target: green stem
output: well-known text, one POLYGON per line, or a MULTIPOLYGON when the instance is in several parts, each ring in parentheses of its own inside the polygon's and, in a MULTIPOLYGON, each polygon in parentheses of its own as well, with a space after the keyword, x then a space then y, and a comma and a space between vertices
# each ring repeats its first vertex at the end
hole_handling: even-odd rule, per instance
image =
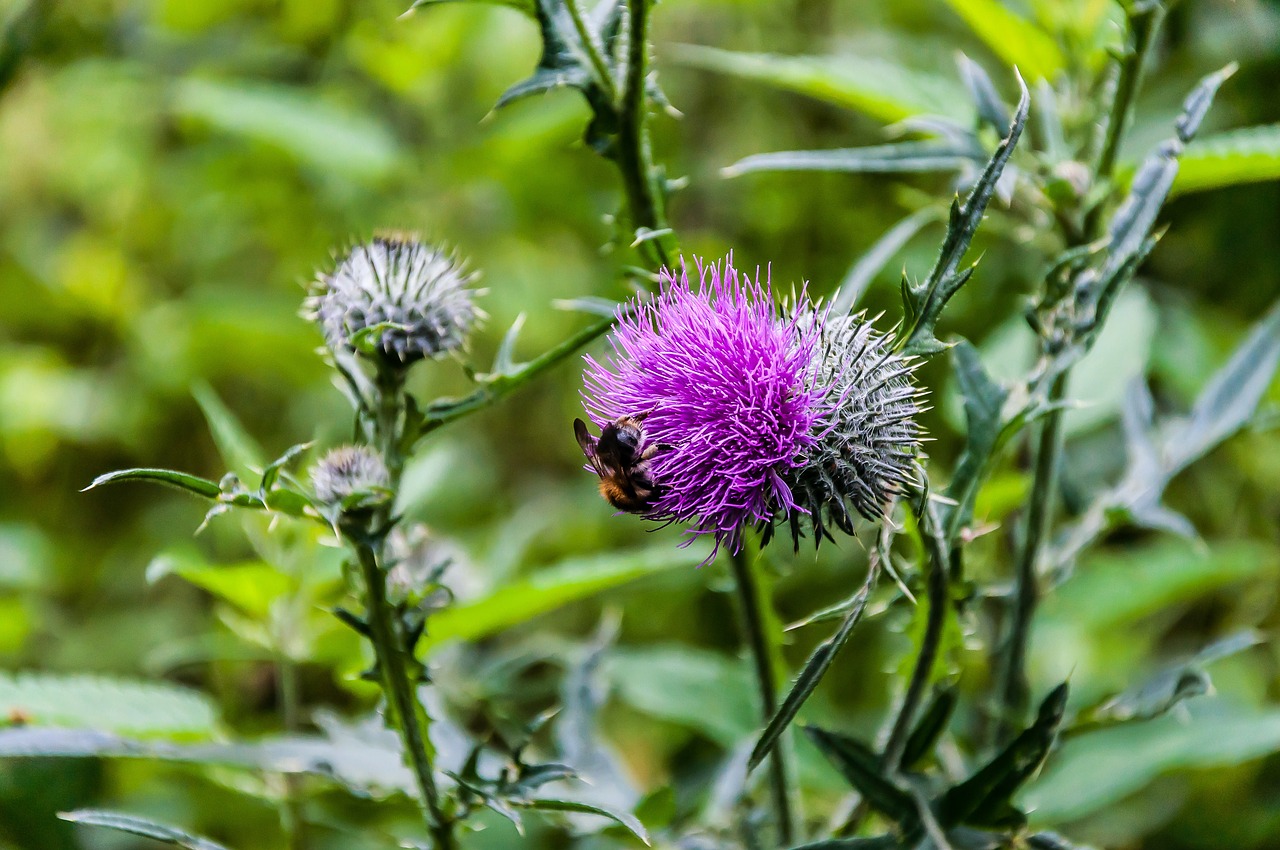
MULTIPOLYGON (((656 178, 647 124, 648 28, 651 0, 627 0, 629 14, 628 61, 619 104, 619 125, 616 161, 622 177, 633 230, 669 231, 656 178)), ((662 234, 646 239, 640 247, 654 265, 671 267, 672 259, 668 246, 670 234, 662 234)))
MULTIPOLYGON (((282 823, 288 850, 301 850, 307 846, 306 826, 302 802, 302 776, 287 773, 284 777, 285 804, 282 814, 282 823)), ((286 655, 281 653, 276 660, 276 675, 280 701, 283 728, 288 733, 297 732, 300 724, 300 694, 297 665, 286 655)))
POLYGON ((1007 740, 1015 726, 1021 727, 1029 707, 1030 691, 1026 669, 1027 653, 1031 624, 1040 596, 1038 566, 1049 536, 1056 497, 1064 438, 1062 403, 1069 373, 1064 371, 1054 379, 1049 389, 1047 402, 1050 408, 1040 427, 1031 491, 1022 541, 1016 566, 1014 599, 1007 639, 1004 646, 1001 682, 998 742, 1007 740))
POLYGON ((928 602, 927 617, 920 650, 910 680, 881 757, 881 766, 894 774, 898 771, 907 740, 931 680, 940 650, 945 624, 948 602, 949 553, 936 514, 926 495, 921 495, 921 503, 916 510, 917 522, 929 553, 926 589, 928 602))
POLYGON ((386 595, 385 572, 372 545, 360 541, 356 547, 367 596, 367 620, 375 653, 381 684, 421 795, 427 826, 434 843, 434 850, 455 850, 456 844, 453 832, 453 822, 444 815, 434 776, 432 762, 433 750, 427 737, 425 712, 417 698, 406 661, 407 650, 402 637, 393 620, 386 595))
MULTIPOLYGON (((748 561, 745 551, 739 551, 730 558, 740 607, 743 631, 753 659, 761 703, 762 715, 766 723, 777 711, 777 674, 768 642, 758 577, 748 561)), ((784 750, 781 739, 769 755, 770 762, 769 773, 772 802, 780 845, 790 845, 795 835, 789 792, 784 750)))
MULTIPOLYGON (((1141 83, 1146 60, 1154 44, 1155 36, 1165 12, 1163 3, 1141 0, 1128 10, 1128 27, 1133 41, 1120 61, 1119 74, 1102 144, 1094 173, 1095 182, 1100 184, 1111 179, 1114 173, 1122 140, 1130 122, 1136 95, 1141 83)), ((1098 203, 1088 214, 1084 227, 1085 243, 1098 237, 1103 205, 1098 203)))
MULTIPOLYGON (((899 773, 904 751, 921 704, 930 683, 940 652, 949 601, 948 586, 950 552, 943 535, 942 524, 926 493, 921 495, 919 504, 914 506, 917 523, 928 550, 928 573, 926 578, 927 610, 925 630, 908 686, 891 728, 879 761, 880 767, 891 775, 899 773)), ((863 797, 836 833, 836 837, 848 837, 855 834, 870 809, 863 797)))

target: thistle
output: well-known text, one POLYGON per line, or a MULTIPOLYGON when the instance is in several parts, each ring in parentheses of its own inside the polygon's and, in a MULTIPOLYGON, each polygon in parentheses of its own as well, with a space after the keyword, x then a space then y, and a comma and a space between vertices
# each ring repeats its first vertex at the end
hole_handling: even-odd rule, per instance
POLYGON ((415 235, 385 234, 352 248, 331 273, 321 273, 304 307, 304 315, 320 325, 329 349, 371 354, 384 364, 399 368, 421 360, 439 357, 464 346, 472 329, 484 315, 473 301, 479 291, 468 287, 476 279, 455 256, 420 241, 415 235))
POLYGON ((325 507, 347 510, 364 506, 370 500, 379 501, 380 493, 390 487, 390 475, 382 458, 370 448, 365 446, 345 446, 331 450, 312 467, 311 475, 316 501, 325 507))
POLYGON ((802 322, 799 315, 780 317, 769 282, 739 274, 729 258, 720 263, 698 266, 698 286, 692 286, 686 267, 678 274, 663 270, 658 296, 648 301, 638 300, 621 313, 611 340, 613 353, 602 363, 588 356, 584 392, 585 408, 598 425, 623 417, 644 415, 645 441, 665 447, 650 462, 650 471, 662 492, 643 518, 664 523, 690 523, 691 540, 706 534, 737 552, 744 527, 769 522, 777 513, 804 509, 796 500, 789 482, 820 436, 834 400, 814 381, 822 330, 819 322, 802 322))

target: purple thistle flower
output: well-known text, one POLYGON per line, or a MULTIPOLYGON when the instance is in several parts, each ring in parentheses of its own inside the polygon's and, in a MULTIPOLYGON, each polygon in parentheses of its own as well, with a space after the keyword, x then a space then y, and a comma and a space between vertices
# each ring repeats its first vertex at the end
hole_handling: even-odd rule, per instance
POLYGON ((769 522, 778 512, 806 511, 796 500, 788 480, 821 435, 835 400, 815 380, 823 322, 803 320, 800 313, 780 317, 769 282, 739 274, 729 259, 706 267, 698 260, 699 286, 692 287, 687 270, 662 272, 659 293, 651 300, 638 299, 620 315, 611 339, 613 352, 601 363, 587 355, 584 396, 586 410, 599 426, 623 417, 643 417, 644 444, 662 447, 649 462, 648 472, 659 491, 643 518, 657 521, 690 523, 693 536, 710 535, 736 553, 741 547, 743 527, 769 522))

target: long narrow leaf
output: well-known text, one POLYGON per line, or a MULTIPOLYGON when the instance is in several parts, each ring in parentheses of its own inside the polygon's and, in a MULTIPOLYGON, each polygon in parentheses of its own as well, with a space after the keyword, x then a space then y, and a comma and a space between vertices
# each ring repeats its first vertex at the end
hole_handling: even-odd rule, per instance
POLYGON ((200 477, 177 471, 154 468, 135 468, 115 471, 98 476, 84 491, 108 484, 126 481, 147 481, 173 487, 207 499, 217 500, 221 492, 218 484, 200 477))
POLYGON ((591 814, 601 816, 614 821, 625 828, 647 845, 650 845, 650 839, 646 829, 640 821, 629 813, 612 811, 596 805, 575 801, 552 799, 535 799, 526 801, 514 800, 510 801, 512 805, 542 811, 591 814))
POLYGON ((935 209, 926 207, 905 217, 879 238, 855 263, 846 274, 832 300, 831 309, 832 315, 840 316, 850 313, 874 278, 887 264, 924 226, 939 216, 935 209))
POLYGON ((843 149, 771 152, 751 155, 723 169, 721 173, 727 178, 763 171, 814 171, 860 173, 907 173, 958 170, 975 163, 974 149, 968 146, 952 144, 944 141, 925 140, 843 149))
POLYGON ((748 761, 747 771, 754 770, 768 755, 780 737, 828 671, 835 657, 847 642, 854 628, 861 619, 878 573, 878 567, 873 560, 866 579, 840 626, 834 634, 815 649, 778 709, 769 720, 755 745, 748 761))
POLYGON ((137 816, 112 811, 92 809, 81 809, 58 814, 62 820, 80 824, 104 827, 132 835, 144 837, 191 850, 228 850, 224 846, 205 838, 196 836, 174 827, 137 816))

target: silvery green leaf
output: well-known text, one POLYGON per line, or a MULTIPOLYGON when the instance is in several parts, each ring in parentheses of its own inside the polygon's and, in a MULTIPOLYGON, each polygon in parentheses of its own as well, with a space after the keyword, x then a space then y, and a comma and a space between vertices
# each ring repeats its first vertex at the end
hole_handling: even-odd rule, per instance
POLYGON ((771 152, 751 155, 723 169, 721 173, 726 177, 735 177, 750 173, 765 171, 815 171, 861 173, 906 173, 957 170, 974 163, 973 148, 967 145, 958 145, 943 141, 923 140, 845 149, 771 152))
POLYGON ((224 846, 207 839, 186 832, 177 828, 141 817, 112 811, 93 809, 81 809, 75 811, 59 813, 59 818, 73 823, 103 827, 137 836, 154 839, 161 842, 190 850, 228 850, 224 846))
POLYGON ((614 821, 623 827, 646 845, 650 845, 650 840, 644 825, 630 813, 615 811, 591 804, 569 800, 551 799, 535 799, 531 800, 513 800, 512 804, 519 807, 549 812, 576 813, 598 815, 614 821))
POLYGON ((1009 125, 1010 119, 1007 106, 1000 98, 991 79, 983 68, 961 52, 958 57, 958 64, 961 75, 973 101, 979 120, 1000 131, 1009 125))
POLYGON ((924 208, 905 217, 879 238, 855 263, 845 275, 832 299, 831 314, 838 316, 850 313, 874 278, 901 249, 927 224, 938 216, 932 208, 924 208))
POLYGON ((1170 428, 1162 446, 1171 474, 1178 472, 1246 425, 1253 415, 1266 392, 1280 363, 1280 302, 1277 302, 1252 330, 1227 363, 1208 382, 1196 400, 1189 417, 1170 428))
POLYGON ((496 353, 491 373, 493 375, 505 375, 514 373, 519 365, 514 362, 514 353, 516 341, 525 321, 526 315, 522 312, 516 318, 504 336, 496 353))
POLYGON ((147 481, 173 487, 204 498, 216 500, 223 494, 218 484, 200 477, 177 471, 153 468, 133 468, 106 473, 95 478, 82 492, 108 484, 126 481, 147 481))
POLYGON ((553 307, 560 310, 581 312, 606 318, 614 318, 622 304, 610 299, 594 296, 582 296, 569 299, 558 299, 552 302, 553 307))

